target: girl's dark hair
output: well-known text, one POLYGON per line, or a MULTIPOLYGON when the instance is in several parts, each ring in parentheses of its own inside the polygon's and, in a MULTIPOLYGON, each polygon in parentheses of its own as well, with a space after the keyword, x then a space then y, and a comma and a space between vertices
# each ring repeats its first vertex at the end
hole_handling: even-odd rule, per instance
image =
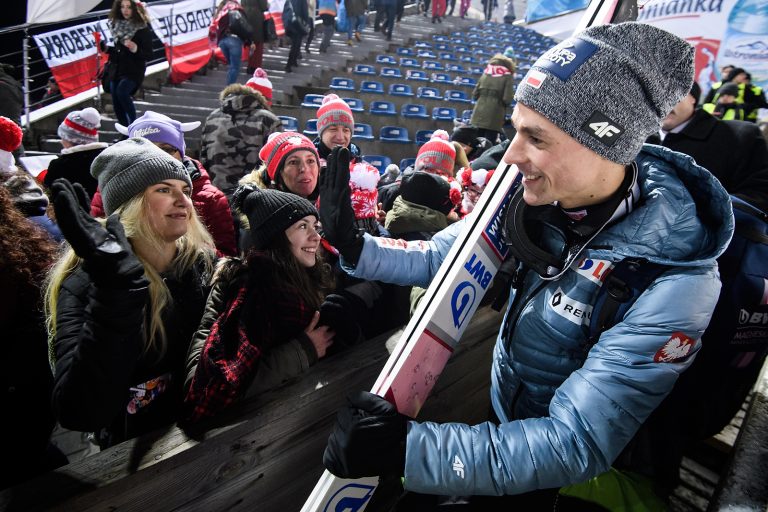
POLYGON ((301 265, 290 250, 290 242, 285 234, 281 233, 276 239, 271 248, 257 251, 252 249, 248 255, 248 266, 253 271, 261 273, 261 279, 273 280, 280 280, 279 286, 287 285, 294 288, 296 292, 308 306, 315 309, 319 308, 325 296, 333 290, 334 282, 330 265, 326 263, 318 250, 316 264, 312 267, 308 268, 301 265), (279 273, 267 272, 259 267, 258 263, 251 264, 251 259, 258 254, 267 254, 276 267, 284 272, 279 273))
MULTIPOLYGON (((149 22, 145 15, 143 9, 138 6, 135 0, 129 0, 132 7, 132 12, 130 21, 137 24, 143 24, 149 22)), ((112 7, 108 16, 109 20, 113 21, 123 19, 121 12, 121 5, 123 0, 114 0, 112 7)))
POLYGON ((44 274, 54 262, 57 256, 57 246, 43 229, 39 227, 22 215, 14 205, 10 194, 4 187, 0 186, 0 272, 6 276, 11 275, 25 283, 36 286, 42 281, 44 274))

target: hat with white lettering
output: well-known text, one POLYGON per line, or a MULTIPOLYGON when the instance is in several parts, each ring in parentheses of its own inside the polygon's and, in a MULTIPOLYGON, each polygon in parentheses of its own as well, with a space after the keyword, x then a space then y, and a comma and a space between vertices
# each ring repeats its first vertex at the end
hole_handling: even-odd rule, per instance
POLYGON ((614 25, 602 25, 589 28, 551 48, 535 62, 516 90, 515 100, 544 116, 584 146, 611 161, 627 165, 634 160, 647 136, 658 131, 662 120, 691 89, 694 67, 693 63, 694 49, 689 43, 671 33, 647 24, 628 22, 614 25))
POLYGON ((354 133, 354 118, 350 107, 345 101, 335 94, 332 93, 327 95, 323 98, 322 103, 317 112, 317 124, 318 136, 322 137, 323 131, 330 126, 335 125, 339 125, 347 128, 354 133))
POLYGON ((184 133, 196 129, 201 123, 197 121, 182 123, 162 114, 151 111, 146 111, 143 115, 126 127, 118 123, 115 124, 116 130, 120 133, 129 137, 141 137, 156 143, 165 143, 177 149, 183 158, 185 151, 185 146, 184 133))
POLYGON ((101 115, 94 107, 87 107, 84 109, 70 112, 59 126, 57 132, 58 136, 63 140, 71 143, 75 145, 80 145, 98 142, 98 132, 101 122, 101 115))
POLYGON ((453 145, 449 141, 449 134, 444 130, 435 130, 429 140, 422 145, 418 152, 414 165, 415 171, 425 171, 452 177, 454 176, 454 164, 456 156, 456 151, 453 145))

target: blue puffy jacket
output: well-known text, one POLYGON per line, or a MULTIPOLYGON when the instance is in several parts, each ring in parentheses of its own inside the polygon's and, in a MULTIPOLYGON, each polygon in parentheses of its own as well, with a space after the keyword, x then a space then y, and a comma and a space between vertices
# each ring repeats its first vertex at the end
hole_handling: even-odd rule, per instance
MULTIPOLYGON (((461 495, 515 494, 583 481, 606 471, 648 416, 667 395, 700 348, 700 339, 717 301, 720 288, 716 259, 729 243, 734 226, 729 196, 717 180, 689 157, 661 147, 645 145, 637 160, 642 200, 630 214, 598 235, 579 260, 558 280, 545 282, 529 271, 514 312, 507 310, 507 317, 496 342, 492 372, 492 403, 501 425, 488 422, 476 426, 409 422, 404 487, 422 493, 461 495), (611 263, 627 257, 640 257, 675 267, 661 275, 637 300, 621 322, 604 332, 586 356, 582 347, 587 338, 591 305, 611 263)), ((462 226, 459 222, 438 233, 430 242, 398 243, 366 236, 364 248, 353 274, 357 277, 425 286, 436 271, 462 226)))

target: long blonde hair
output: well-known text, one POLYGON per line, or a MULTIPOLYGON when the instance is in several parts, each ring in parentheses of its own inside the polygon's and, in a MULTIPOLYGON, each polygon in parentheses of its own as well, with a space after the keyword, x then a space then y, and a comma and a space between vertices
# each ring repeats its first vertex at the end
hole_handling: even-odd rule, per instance
MULTIPOLYGON (((187 233, 175 241, 177 251, 171 263, 171 272, 173 277, 178 278, 185 274, 200 260, 204 266, 203 273, 210 276, 212 271, 215 253, 213 240, 198 216, 194 208, 190 208, 190 218, 187 233)), ((155 352, 160 359, 167 349, 166 334, 162 319, 162 313, 172 302, 170 291, 158 271, 139 253, 135 254, 144 267, 145 275, 149 281, 149 324, 145 324, 144 353, 155 352)), ((57 303, 63 281, 78 268, 82 261, 70 247, 52 268, 47 277, 44 300, 45 311, 49 342, 49 355, 53 363, 53 341, 56 335, 57 303)), ((153 229, 146 215, 147 208, 146 193, 142 193, 135 196, 116 210, 129 240, 142 240, 150 247, 159 251, 164 243, 157 232, 153 229)))

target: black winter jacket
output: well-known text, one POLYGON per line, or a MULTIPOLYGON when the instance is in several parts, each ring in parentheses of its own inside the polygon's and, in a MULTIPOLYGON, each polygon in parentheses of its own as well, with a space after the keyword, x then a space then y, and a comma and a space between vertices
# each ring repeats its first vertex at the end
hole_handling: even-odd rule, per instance
POLYGON ((697 163, 711 172, 722 184, 729 193, 736 195, 768 212, 768 146, 758 127, 752 123, 741 121, 722 121, 701 110, 697 110, 685 128, 678 133, 669 133, 661 144, 659 135, 653 134, 646 142, 654 144, 660 144, 671 149, 694 157, 697 163))
MULTIPOLYGON (((55 369, 53 400, 54 411, 61 425, 72 430, 98 433, 99 444, 104 448, 155 429, 176 420, 181 409, 185 357, 193 335, 202 316, 208 291, 208 276, 196 268, 177 279, 168 276, 165 280, 174 302, 163 314, 168 349, 160 359, 155 352, 143 353, 145 310, 149 301, 148 286, 137 289, 107 289, 96 286, 83 268, 79 268, 62 283, 57 305, 57 328, 54 343, 55 369), (171 377, 164 384, 165 388, 150 400, 139 404, 142 392, 137 390, 141 385, 161 376, 171 377)), ((148 397, 158 390, 150 385, 144 396, 148 397)))
POLYGON ((131 40, 138 45, 137 51, 133 53, 129 50, 121 42, 112 47, 108 47, 109 59, 110 64, 108 77, 110 82, 117 81, 124 78, 136 82, 137 85, 132 94, 141 87, 145 74, 147 61, 151 59, 152 55, 151 41, 152 37, 151 29, 148 26, 137 31, 131 40))

